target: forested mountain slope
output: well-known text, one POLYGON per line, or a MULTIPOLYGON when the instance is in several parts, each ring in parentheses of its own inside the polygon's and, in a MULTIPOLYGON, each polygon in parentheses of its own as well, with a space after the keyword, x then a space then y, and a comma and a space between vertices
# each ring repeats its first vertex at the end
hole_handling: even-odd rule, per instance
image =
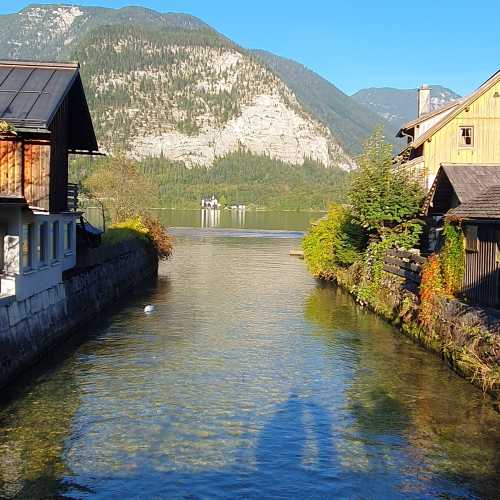
POLYGON ((353 154, 359 154, 366 139, 372 134, 374 127, 382 126, 387 140, 395 145, 400 145, 393 133, 393 127, 378 113, 370 110, 347 95, 330 82, 301 64, 289 59, 284 58, 263 50, 252 50, 253 54, 264 62, 291 88, 303 106, 327 125, 345 149, 353 154))

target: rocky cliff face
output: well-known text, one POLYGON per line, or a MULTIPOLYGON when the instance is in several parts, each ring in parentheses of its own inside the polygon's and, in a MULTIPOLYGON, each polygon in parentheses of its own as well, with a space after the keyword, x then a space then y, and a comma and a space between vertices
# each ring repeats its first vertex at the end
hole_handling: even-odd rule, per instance
POLYGON ((163 157, 190 165, 211 165, 216 158, 241 149, 296 164, 310 158, 327 166, 352 167, 353 161, 340 145, 329 129, 305 109, 288 86, 258 59, 191 16, 157 13, 144 9, 133 8, 114 10, 61 5, 57 6, 32 6, 13 16, 0 16, 0 41, 4 54, 11 57, 70 58, 79 60, 101 148, 109 152, 122 152, 132 158, 163 157))

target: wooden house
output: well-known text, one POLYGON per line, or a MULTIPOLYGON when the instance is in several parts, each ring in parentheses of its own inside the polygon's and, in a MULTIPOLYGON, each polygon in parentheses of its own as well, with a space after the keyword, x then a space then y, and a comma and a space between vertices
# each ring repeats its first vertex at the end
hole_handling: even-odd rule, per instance
POLYGON ((493 307, 500 307, 500 183, 487 188, 474 197, 448 212, 447 216, 455 220, 460 219, 465 238, 465 269, 463 285, 463 293, 470 302, 493 307))
POLYGON ((0 243, 1 294, 14 294, 22 299, 56 284, 62 280, 62 272, 74 266, 76 261, 76 221, 80 214, 76 212, 74 189, 68 189, 68 154, 92 154, 97 152, 98 147, 77 63, 66 63, 19 61, 0 61, 0 243))
POLYGON ((440 167, 434 180, 423 202, 423 211, 426 216, 442 217, 450 210, 472 199, 486 189, 495 185, 500 184, 500 162, 495 165, 471 165, 467 164, 461 165, 445 164, 440 167))
POLYGON ((477 165, 500 164, 500 71, 498 71, 475 91, 470 96, 448 104, 434 111, 430 110, 430 88, 424 85, 418 92, 418 117, 402 126, 398 133, 398 137, 407 138, 407 144, 397 157, 398 161, 419 176, 425 189, 430 188, 441 165, 477 165))

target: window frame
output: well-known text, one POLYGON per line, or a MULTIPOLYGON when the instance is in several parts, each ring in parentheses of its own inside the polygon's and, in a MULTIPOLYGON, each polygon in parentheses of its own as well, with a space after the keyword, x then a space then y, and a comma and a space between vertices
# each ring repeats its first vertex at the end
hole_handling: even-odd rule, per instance
POLYGON ((478 235, 479 237, 478 224, 467 224, 464 228, 465 251, 471 253, 478 253, 479 249, 479 240, 478 235))
POLYGON ((500 227, 497 226, 495 229, 495 233, 496 249, 496 260, 497 264, 500 264, 500 227))
POLYGON ((52 244, 51 253, 52 261, 57 262, 60 258, 60 220, 56 220, 52 222, 52 244))
POLYGON ((22 233, 23 239, 22 246, 21 259, 22 269, 23 273, 30 272, 34 270, 34 251, 33 253, 34 245, 34 237, 35 233, 34 229, 35 225, 34 223, 24 223, 22 226, 22 233))
POLYGON ((475 133, 474 126, 470 125, 460 125, 459 128, 459 148, 462 149, 470 149, 474 148, 475 140, 475 133), (469 145, 462 142, 465 136, 461 132, 466 129, 469 129, 471 132, 470 138, 471 140, 471 144, 469 145))
POLYGON ((41 268, 47 266, 49 261, 48 256, 48 222, 43 222, 39 224, 38 233, 38 240, 37 251, 38 263, 41 268))
POLYGON ((65 223, 64 232, 65 230, 64 237, 64 253, 67 254, 71 254, 73 251, 73 228, 74 222, 70 221, 65 223))

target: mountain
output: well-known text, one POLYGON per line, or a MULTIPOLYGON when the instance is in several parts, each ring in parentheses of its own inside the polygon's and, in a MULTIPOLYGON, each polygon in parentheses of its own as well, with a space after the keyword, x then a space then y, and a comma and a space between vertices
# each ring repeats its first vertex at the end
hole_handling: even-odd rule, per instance
POLYGON ((300 103, 312 114, 317 117, 330 129, 344 149, 353 154, 359 154, 365 141, 372 133, 375 127, 380 126, 384 128, 386 139, 394 145, 400 145, 393 132, 393 126, 382 116, 376 111, 367 110, 365 106, 347 95, 330 82, 301 64, 292 60, 284 58, 263 50, 253 50, 252 53, 266 64, 292 89, 300 103))
POLYGON ((0 17, 0 58, 75 59, 81 62, 83 78, 100 145, 104 151, 123 152, 136 159, 158 157, 181 162, 187 165, 212 165, 215 159, 240 151, 263 155, 292 164, 299 164, 309 159, 327 166, 352 167, 353 161, 333 132, 299 100, 290 86, 260 60, 194 17, 182 14, 161 14, 151 10, 135 7, 113 9, 58 5, 31 5, 18 13, 0 17))
POLYGON ((0 39, 1 43, 0 52, 1 56, 7 58, 63 59, 72 56, 72 42, 79 40, 92 30, 100 26, 113 25, 134 25, 159 29, 210 30, 209 26, 193 16, 182 14, 162 14, 152 10, 140 7, 127 7, 119 9, 113 9, 97 7, 82 7, 75 5, 49 4, 31 4, 16 14, 4 15, 0 16, 0 39))
MULTIPOLYGON (((396 132, 405 123, 417 117, 417 89, 374 88, 367 88, 359 91, 352 95, 353 99, 385 119, 391 124, 392 130, 396 132)), ((431 108, 435 109, 460 98, 458 94, 447 88, 437 85, 431 85, 431 108)))

